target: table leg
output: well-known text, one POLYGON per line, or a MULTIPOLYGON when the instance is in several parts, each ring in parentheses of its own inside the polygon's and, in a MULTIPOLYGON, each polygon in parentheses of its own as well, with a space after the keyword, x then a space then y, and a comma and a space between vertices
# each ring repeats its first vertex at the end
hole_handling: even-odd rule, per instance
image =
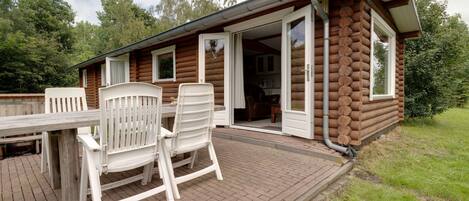
POLYGON ((59 143, 60 167, 61 187, 62 196, 62 200, 67 200, 74 201, 79 199, 79 166, 78 145, 78 141, 76 137, 77 131, 76 129, 70 129, 66 130, 62 130, 60 135, 58 139, 59 143))
POLYGON ((60 135, 60 131, 53 131, 48 133, 47 138, 48 138, 48 142, 42 142, 44 143, 48 143, 46 147, 49 150, 44 150, 42 151, 46 151, 48 171, 50 178, 52 187, 57 190, 60 186, 60 168, 59 161, 60 161, 59 157, 58 140, 58 136, 60 135))

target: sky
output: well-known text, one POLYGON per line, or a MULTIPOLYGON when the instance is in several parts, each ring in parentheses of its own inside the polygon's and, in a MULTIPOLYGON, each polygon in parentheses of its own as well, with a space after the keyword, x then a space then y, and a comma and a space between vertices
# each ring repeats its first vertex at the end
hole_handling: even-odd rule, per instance
MULTIPOLYGON (((83 21, 87 21, 93 24, 99 24, 99 21, 97 17, 97 11, 102 11, 101 1, 99 0, 64 0, 66 1, 70 4, 75 13, 76 14, 75 19, 76 22, 83 21)), ((153 5, 156 5, 158 2, 158 0, 133 0, 137 5, 143 8, 148 8, 153 5)))
MULTIPOLYGON (((101 0, 65 0, 70 3, 76 15, 75 20, 76 22, 83 21, 88 21, 94 24, 99 24, 99 20, 98 20, 96 12, 102 10, 101 4, 101 0)), ((451 14, 459 13, 462 15, 462 19, 469 25, 469 0, 448 0, 448 12, 451 14)), ((158 0, 133 0, 136 4, 143 8, 148 8, 153 5, 157 4, 158 0)))
POLYGON ((448 7, 447 9, 450 14, 453 14, 458 13, 462 15, 462 19, 469 25, 469 1, 467 0, 448 0, 448 7))

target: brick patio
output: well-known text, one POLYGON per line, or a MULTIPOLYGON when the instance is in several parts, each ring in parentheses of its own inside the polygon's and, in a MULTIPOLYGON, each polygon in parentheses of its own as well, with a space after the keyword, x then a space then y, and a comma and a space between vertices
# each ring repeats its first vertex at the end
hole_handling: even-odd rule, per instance
MULTIPOLYGON (((326 160, 308 155, 290 152, 269 147, 218 138, 214 138, 214 143, 224 177, 224 181, 218 181, 214 174, 209 174, 178 186, 181 193, 181 200, 302 200, 308 195, 325 187, 338 176, 337 172, 344 172, 344 165, 330 160, 326 160)), ((60 190, 54 190, 50 187, 48 179, 40 171, 40 155, 25 156, 10 158, 0 161, 1 181, 1 192, 0 201, 12 200, 16 201, 25 200, 59 200, 60 190)), ((161 184, 158 175, 154 175, 151 183, 145 186, 137 182, 121 187, 103 192, 103 200, 118 200, 152 188, 161 184)), ((123 173, 105 175, 102 179, 104 183, 140 173, 141 171, 134 170, 123 173)), ((209 161, 207 153, 203 150, 199 152, 199 162, 195 169, 206 167, 209 161)), ((180 175, 192 171, 184 166, 175 170, 175 174, 180 175)), ((147 200, 164 200, 164 193, 161 193, 147 200)))

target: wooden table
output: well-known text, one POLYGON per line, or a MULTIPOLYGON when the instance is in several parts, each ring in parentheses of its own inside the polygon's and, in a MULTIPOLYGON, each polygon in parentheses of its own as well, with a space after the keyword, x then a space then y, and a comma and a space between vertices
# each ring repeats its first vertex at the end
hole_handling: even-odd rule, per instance
MULTIPOLYGON (((99 124, 99 110, 87 110, 89 111, 78 112, 28 115, 5 117, 0 117, 0 137, 29 133, 48 131, 51 150, 52 150, 50 158, 51 164, 51 183, 54 188, 61 187, 62 199, 66 201, 78 200, 79 196, 79 168, 78 143, 76 136, 77 132, 76 128, 81 127, 95 126, 99 124)), ((163 105, 162 110, 162 118, 167 118, 174 117, 176 109, 175 105, 163 105)), ((224 110, 224 106, 215 106, 215 111, 224 110)))

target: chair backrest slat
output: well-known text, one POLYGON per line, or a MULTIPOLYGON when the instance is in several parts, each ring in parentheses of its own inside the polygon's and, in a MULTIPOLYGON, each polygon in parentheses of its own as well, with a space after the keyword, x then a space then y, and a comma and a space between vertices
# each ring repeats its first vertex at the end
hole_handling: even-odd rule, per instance
POLYGON ((123 83, 100 89, 100 102, 101 114, 100 125, 101 129, 100 136, 100 143, 104 148, 101 154, 101 165, 105 166, 111 160, 109 156, 113 154, 128 152, 154 146, 154 151, 156 155, 157 137, 160 130, 162 98, 162 89, 154 85, 143 83, 123 83))
POLYGON ((179 86, 179 90, 175 120, 173 130, 176 136, 172 141, 172 145, 173 151, 182 150, 188 147, 196 147, 201 146, 210 142, 212 126, 213 126, 214 102, 214 89, 212 84, 207 83, 205 84, 194 83, 192 84, 182 84, 179 86))
MULTIPOLYGON (((50 113, 71 112, 84 111, 88 110, 86 99, 85 88, 64 87, 66 88, 47 88, 45 91, 45 113, 50 113)), ((78 129, 78 133, 91 133, 91 127, 83 127, 78 129)))

